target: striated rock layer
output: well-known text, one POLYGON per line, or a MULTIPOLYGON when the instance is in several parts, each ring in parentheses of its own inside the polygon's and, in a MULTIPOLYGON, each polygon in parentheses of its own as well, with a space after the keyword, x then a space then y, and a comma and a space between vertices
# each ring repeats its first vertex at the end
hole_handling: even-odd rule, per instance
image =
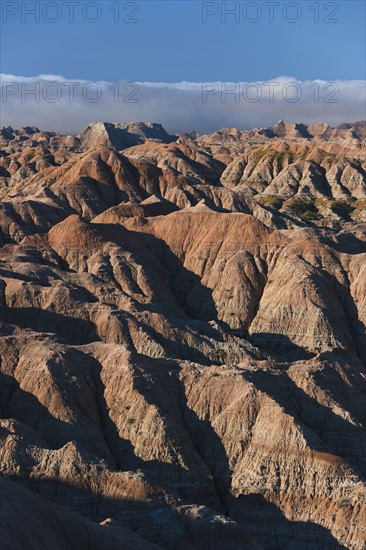
POLYGON ((273 128, 241 132, 227 128, 208 136, 189 135, 171 136, 159 125, 150 123, 92 123, 78 136, 62 136, 33 128, 1 130, 0 235, 0 458, 1 547, 5 549, 226 549, 366 550, 366 293, 365 132, 363 123, 338 126, 291 124, 281 121, 273 128))

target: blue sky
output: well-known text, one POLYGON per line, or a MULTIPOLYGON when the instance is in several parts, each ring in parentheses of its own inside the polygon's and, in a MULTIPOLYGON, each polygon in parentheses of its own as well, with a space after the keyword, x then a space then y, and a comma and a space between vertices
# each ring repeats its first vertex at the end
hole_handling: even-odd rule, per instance
POLYGON ((274 22, 270 22, 270 8, 262 2, 257 2, 261 11, 257 11, 245 1, 240 2, 239 22, 235 22, 234 16, 227 15, 226 23, 221 21, 225 5, 229 9, 234 7, 235 2, 213 2, 209 5, 197 0, 135 1, 140 11, 134 16, 134 3, 109 1, 97 2, 100 12, 91 6, 85 12, 87 20, 100 17, 99 21, 92 23, 83 19, 82 7, 89 3, 80 1, 75 4, 74 22, 69 22, 69 8, 60 0, 58 13, 47 1, 39 2, 41 11, 48 4, 46 12, 40 11, 40 21, 36 23, 34 16, 21 9, 23 3, 30 11, 38 2, 2 2, 2 51, 1 72, 29 76, 43 74, 56 74, 75 79, 116 81, 120 79, 161 82, 222 80, 227 81, 268 79, 282 75, 292 75, 299 79, 365 79, 365 2, 356 0, 321 2, 302 0, 294 3, 301 8, 301 13, 282 0, 279 6, 273 6, 274 22), (119 5, 120 21, 116 23, 112 20, 117 13, 109 8, 119 5), (202 10, 219 12, 207 17, 207 22, 203 23, 202 10), (315 22, 317 3, 319 7, 319 23, 315 22), (136 23, 123 22, 123 18, 137 19, 136 23), (292 20, 300 17, 298 22, 286 22, 285 18, 292 20), (18 12, 13 15, 7 13, 14 10, 16 5, 18 12), (325 21, 339 19, 338 23, 325 21), (52 22, 60 16, 60 21, 52 22))
POLYGON ((293 2, 285 0, 243 0, 239 1, 161 0, 52 0, 34 1, 0 0, 1 16, 1 124, 14 126, 29 125, 75 133, 92 120, 150 120, 163 123, 169 131, 210 131, 223 127, 247 128, 269 126, 281 118, 291 121, 312 123, 321 120, 332 125, 366 118, 365 105, 366 38, 365 23, 366 2, 362 0, 300 0, 293 2), (116 101, 112 89, 114 84, 127 82, 136 83, 136 102, 126 101, 126 93, 116 101), (96 82, 101 94, 97 102, 90 101, 83 92, 87 82, 96 82), (248 101, 244 83, 255 83, 260 92, 259 102, 248 101), (57 101, 45 99, 44 92, 55 81, 61 94, 57 101), (222 96, 222 87, 240 87, 240 96, 222 96), (75 100, 70 101, 68 81, 78 82, 75 100), (214 83, 214 92, 203 100, 203 87, 209 82, 214 83), (276 87, 274 101, 270 100, 267 84, 270 80, 276 87), (37 97, 26 91, 33 87, 37 87, 37 97), (287 98, 299 92, 299 98, 294 102, 287 98))

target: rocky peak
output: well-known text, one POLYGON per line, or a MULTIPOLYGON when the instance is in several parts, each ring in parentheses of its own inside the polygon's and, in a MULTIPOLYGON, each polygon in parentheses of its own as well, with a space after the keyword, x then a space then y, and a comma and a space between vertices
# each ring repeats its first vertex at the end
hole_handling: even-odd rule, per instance
POLYGON ((118 122, 114 123, 104 122, 93 122, 87 126, 83 132, 79 135, 81 142, 81 150, 85 150, 93 146, 99 146, 103 145, 112 147, 118 150, 141 144, 147 141, 155 141, 163 143, 170 143, 178 138, 167 133, 161 124, 149 122, 118 122))

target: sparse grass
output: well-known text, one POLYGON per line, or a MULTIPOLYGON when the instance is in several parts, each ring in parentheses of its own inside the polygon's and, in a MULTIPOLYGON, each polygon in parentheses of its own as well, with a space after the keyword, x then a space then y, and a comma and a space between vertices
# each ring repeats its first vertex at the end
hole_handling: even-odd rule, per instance
POLYGON ((304 222, 311 222, 323 219, 323 215, 319 212, 318 207, 328 206, 329 200, 325 198, 325 204, 323 199, 319 199, 299 197, 298 196, 289 198, 277 195, 272 195, 270 196, 262 196, 257 199, 258 203, 267 206, 274 208, 279 211, 283 211, 288 213, 293 216, 301 218, 304 222))
POLYGON ((284 151, 280 152, 276 151, 271 154, 270 159, 272 162, 276 160, 282 168, 284 164, 284 161, 287 160, 289 165, 290 164, 294 162, 294 156, 292 152, 286 152, 284 151))
POLYGON ((314 221, 322 219, 322 215, 318 212, 310 211, 312 210, 307 210, 302 216, 303 219, 307 221, 314 221))
POLYGON ((327 208, 329 205, 329 199, 325 197, 316 197, 314 203, 315 207, 319 210, 319 208, 327 208))
POLYGON ((256 150, 252 156, 252 157, 258 164, 260 160, 261 160, 268 154, 268 150, 266 149, 258 148, 260 149, 256 150))
POLYGON ((259 197, 258 202, 259 204, 278 210, 280 210, 285 200, 285 198, 281 196, 277 195, 266 195, 268 196, 263 196, 259 197))
POLYGON ((304 199, 297 197, 286 200, 283 205, 283 208, 292 214, 296 216, 303 216, 307 211, 317 212, 313 202, 308 199, 304 199))
POLYGON ((329 209, 341 218, 346 221, 350 221, 351 219, 350 214, 356 211, 356 213, 360 212, 366 209, 366 199, 359 199, 355 200, 351 198, 334 199, 323 197, 316 198, 314 203, 317 210, 330 208, 329 209))
POLYGON ((75 163, 71 164, 65 167, 63 171, 58 175, 57 179, 61 178, 62 177, 72 169, 74 168, 75 164, 73 164, 75 163))

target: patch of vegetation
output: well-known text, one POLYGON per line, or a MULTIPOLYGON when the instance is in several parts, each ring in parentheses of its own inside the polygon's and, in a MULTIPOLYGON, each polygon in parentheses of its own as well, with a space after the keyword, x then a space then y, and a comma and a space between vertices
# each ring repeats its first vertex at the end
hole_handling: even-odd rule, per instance
POLYGON ((318 220, 322 219, 322 215, 318 212, 308 210, 302 215, 302 219, 306 220, 304 221, 309 221, 309 222, 318 220))
POLYGON ((308 199, 303 199, 298 197, 294 197, 285 201, 283 206, 287 211, 296 216, 303 216, 306 212, 310 211, 317 212, 313 202, 308 199))
POLYGON ((262 196, 258 199, 258 203, 264 206, 266 206, 274 209, 279 210, 281 209, 285 200, 285 198, 281 196, 277 195, 268 195, 266 196, 262 196))
POLYGON ((327 208, 329 205, 329 199, 325 197, 317 197, 314 202, 315 207, 319 210, 319 208, 327 208))
POLYGON ((328 204, 328 200, 325 198, 325 204, 322 202, 324 199, 318 199, 298 197, 294 197, 287 200, 283 203, 283 209, 292 215, 300 218, 306 222, 311 222, 323 219, 322 215, 319 211, 319 207, 323 207, 328 204))
POLYGON ((290 164, 294 162, 294 156, 292 152, 281 152, 275 151, 277 152, 272 153, 270 157, 270 161, 272 162, 276 160, 278 163, 281 169, 284 165, 285 160, 287 159, 289 165, 290 164))
POLYGON ((339 199, 331 202, 330 207, 332 211, 342 218, 346 220, 350 220, 350 213, 354 211, 355 207, 351 204, 348 201, 339 199))
POLYGON ((28 162, 36 156, 36 151, 31 151, 31 152, 24 156, 24 160, 27 162, 28 162))
POLYGON ((75 164, 73 164, 75 163, 71 164, 65 167, 62 173, 59 174, 57 178, 58 179, 65 175, 67 173, 72 169, 74 168, 75 164))
POLYGON ((366 208, 366 201, 362 199, 355 200, 350 198, 340 199, 334 199, 323 197, 316 198, 314 203, 317 210, 324 209, 329 209, 340 217, 346 221, 351 221, 350 214, 356 210, 360 211, 366 208))
POLYGON ((135 423, 135 418, 128 418, 127 420, 127 424, 131 425, 135 423))
POLYGON ((252 157, 258 164, 260 160, 261 160, 268 154, 268 150, 266 149, 258 148, 258 150, 256 150, 252 156, 252 157))

